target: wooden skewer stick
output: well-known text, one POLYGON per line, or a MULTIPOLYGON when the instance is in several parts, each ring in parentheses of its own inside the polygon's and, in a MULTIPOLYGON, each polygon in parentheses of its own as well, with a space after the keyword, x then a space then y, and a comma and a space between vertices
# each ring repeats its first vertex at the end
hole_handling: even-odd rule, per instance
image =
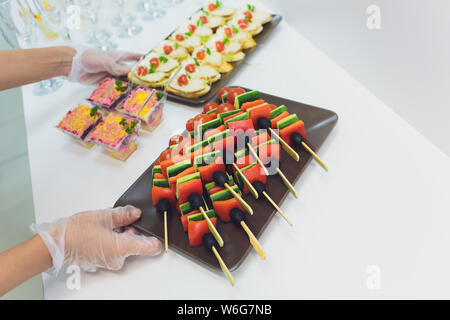
POLYGON ((313 150, 303 141, 302 144, 305 149, 310 153, 315 161, 327 172, 328 172, 328 168, 325 163, 321 160, 313 150))
POLYGON ((211 249, 218 261, 222 270, 227 277, 230 282, 233 287, 235 283, 235 282, 233 277, 228 268, 224 262, 214 246, 212 246, 211 249))
POLYGON ((224 185, 227 189, 233 196, 245 209, 250 215, 252 215, 254 214, 253 210, 241 196, 233 190, 231 186, 226 183, 224 185))
POLYGON ((266 259, 266 254, 264 250, 258 240, 254 235, 250 229, 248 227, 244 221, 241 221, 241 225, 248 236, 251 244, 260 257, 264 260, 266 259))
POLYGON ((168 253, 168 236, 167 219, 167 211, 164 211, 164 225, 165 241, 165 252, 168 253))
POLYGON ((263 194, 266 198, 273 206, 277 211, 288 223, 292 228, 293 224, 288 218, 278 205, 274 202, 268 194, 264 191, 263 194))
POLYGON ((233 166, 238 174, 252 194, 255 198, 256 200, 257 198, 258 200, 259 196, 257 192, 253 186, 248 180, 246 176, 245 176, 235 162, 234 164, 233 162, 233 166))
POLYGON ((262 162, 257 153, 254 149, 250 143, 247 144, 249 151, 263 170, 266 176, 269 176, 269 173, 267 169, 263 163, 262 162))
POLYGON ((288 144, 271 128, 269 128, 269 130, 274 137, 278 140, 285 151, 297 162, 299 162, 300 158, 298 153, 288 144))
POLYGON ((199 209, 207 222, 209 228, 212 234, 216 240, 220 247, 222 247, 224 246, 224 242, 222 238, 208 216, 207 215, 203 208, 204 207, 199 207, 199 209))
POLYGON ((278 167, 277 170, 277 171, 279 175, 282 179, 284 183, 286 186, 294 196, 297 200, 299 198, 298 195, 298 194, 294 187, 284 174, 278 167))

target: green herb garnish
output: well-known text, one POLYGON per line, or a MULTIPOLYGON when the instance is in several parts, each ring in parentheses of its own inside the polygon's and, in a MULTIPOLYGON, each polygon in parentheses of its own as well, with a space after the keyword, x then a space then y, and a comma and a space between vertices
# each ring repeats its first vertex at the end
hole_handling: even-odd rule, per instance
POLYGON ((131 135, 132 134, 135 132, 135 129, 130 127, 128 127, 125 129, 126 133, 127 133, 131 135))
POLYGON ((209 16, 209 12, 205 10, 201 9, 201 12, 206 15, 209 16))
POLYGON ((115 83, 115 89, 120 92, 125 92, 127 90, 127 86, 124 86, 122 81, 118 80, 115 83))
POLYGON ((192 35, 191 32, 187 32, 184 34, 188 37, 190 37, 192 35))
POLYGON ((230 41, 228 37, 226 37, 223 39, 223 43, 225 44, 228 44, 230 41))
POLYGON ((255 6, 250 4, 248 4, 247 7, 249 10, 249 11, 254 12, 255 8, 255 6))
POLYGON ((147 73, 151 74, 156 72, 156 66, 155 66, 151 64, 150 65, 149 72, 147 73))
POLYGON ((198 26, 202 26, 203 24, 200 19, 198 21, 197 19, 196 25, 198 26))
POLYGON ((233 26, 231 27, 235 34, 236 32, 236 35, 239 31, 239 30, 235 25, 231 25, 233 26))
POLYGON ((206 50, 207 54, 210 55, 211 55, 211 51, 210 48, 207 47, 206 50))
POLYGON ((157 100, 159 101, 163 98, 163 94, 158 91, 157 90, 156 96, 157 94, 157 100))
POLYGON ((93 117, 97 114, 99 108, 100 107, 96 106, 90 109, 90 116, 93 117))
POLYGON ((127 122, 125 118, 122 118, 120 122, 118 123, 123 126, 127 126, 127 122))
POLYGON ((245 15, 245 19, 250 23, 252 23, 252 19, 250 17, 246 16, 245 15))
POLYGON ((162 55, 160 56, 159 57, 159 61, 162 63, 167 63, 168 62, 168 58, 162 55))
POLYGON ((178 42, 175 42, 174 44, 174 48, 177 49, 179 48, 179 46, 178 42))
POLYGON ((218 0, 216 0, 216 4, 215 2, 217 8, 221 6, 221 2, 218 0))
POLYGON ((194 57, 193 59, 195 63, 196 66, 200 66, 200 64, 196 58, 194 57))
POLYGON ((201 41, 204 43, 208 42, 209 38, 209 36, 202 36, 204 37, 200 37, 201 41))

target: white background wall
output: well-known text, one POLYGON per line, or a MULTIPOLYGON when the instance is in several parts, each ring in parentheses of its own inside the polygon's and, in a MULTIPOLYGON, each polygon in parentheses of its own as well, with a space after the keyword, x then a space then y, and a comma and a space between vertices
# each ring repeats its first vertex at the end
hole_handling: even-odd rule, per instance
POLYGON ((282 13, 285 19, 319 48, 376 95, 425 136, 450 156, 450 20, 448 16, 450 9, 450 1, 445 0, 296 0, 262 0, 277 12, 282 13), (381 10, 381 30, 371 31, 366 26, 367 15, 366 10, 369 5, 378 5, 381 10))

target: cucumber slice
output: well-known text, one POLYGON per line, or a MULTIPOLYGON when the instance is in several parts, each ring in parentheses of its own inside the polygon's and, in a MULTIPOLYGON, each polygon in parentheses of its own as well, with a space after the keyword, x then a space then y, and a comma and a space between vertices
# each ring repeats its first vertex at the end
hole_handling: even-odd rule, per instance
POLYGON ((243 103, 250 101, 260 100, 260 96, 259 91, 253 90, 255 91, 250 91, 240 95, 236 97, 235 102, 235 107, 240 109, 243 103))
MULTIPOLYGON (((216 193, 210 196, 212 202, 221 201, 225 201, 230 199, 234 197, 233 196, 230 191, 226 190, 222 190, 222 191, 216 193)), ((239 188, 235 185, 231 187, 235 192, 239 194, 240 192, 239 188)))
POLYGON ((152 169, 152 179, 155 175, 155 174, 159 173, 162 174, 162 170, 160 165, 155 165, 152 169))
POLYGON ((227 100, 228 93, 226 93, 222 95, 222 103, 225 103, 227 100))
POLYGON ((210 190, 216 187, 217 186, 215 182, 211 182, 207 184, 206 183, 205 187, 209 195, 210 190))
POLYGON ((281 130, 298 121, 300 120, 296 114, 293 114, 279 121, 278 122, 277 124, 278 130, 281 130))
POLYGON ((221 132, 208 138, 207 140, 210 145, 216 141, 222 140, 224 138, 231 135, 231 131, 227 129, 227 130, 221 132))
POLYGON ((246 113, 242 113, 244 114, 241 114, 232 118, 227 120, 225 123, 226 128, 228 129, 228 125, 229 123, 243 120, 248 120, 249 118, 248 114, 246 113))
POLYGON ((213 120, 198 126, 197 131, 197 135, 202 138, 203 138, 204 131, 205 132, 210 129, 216 128, 223 124, 220 118, 217 118, 213 120))
POLYGON ((213 152, 198 156, 194 159, 194 166, 198 167, 199 166, 203 166, 214 163, 216 159, 217 158, 222 155, 222 152, 220 151, 215 151, 213 152))
POLYGON ((214 109, 213 109, 207 112, 206 114, 211 114, 217 111, 217 108, 216 108, 214 109))
POLYGON ((187 214, 192 211, 191 206, 189 202, 185 202, 187 203, 180 204, 179 208, 180 208, 181 215, 183 216, 187 214))
POLYGON ((170 186, 168 180, 164 179, 154 179, 152 185, 153 183, 153 187, 154 186, 165 188, 170 188, 170 186))
POLYGON ((259 152, 259 148, 266 145, 275 145, 279 143, 276 140, 272 139, 273 140, 266 141, 266 142, 259 145, 254 149, 258 152, 259 152))
POLYGON ((186 152, 189 153, 193 152, 206 146, 209 144, 208 140, 203 140, 193 145, 188 148, 187 148, 186 152))
POLYGON ((190 131, 189 134, 191 138, 194 138, 195 134, 195 131, 190 131))
POLYGON ((169 178, 174 177, 188 168, 192 166, 190 160, 191 159, 186 159, 186 160, 179 162, 167 168, 167 175, 169 178))
POLYGON ((237 110, 234 110, 222 113, 218 115, 218 119, 219 117, 223 123, 223 119, 235 114, 241 112, 238 108, 237 110))
MULTIPOLYGON (((188 221, 200 221, 205 220, 202 214, 203 213, 197 213, 199 214, 195 214, 188 217, 188 221)), ((216 217, 215 212, 214 210, 210 210, 205 212, 206 214, 210 219, 216 217)))
POLYGON ((252 163, 254 164, 251 164, 248 166, 241 169, 241 172, 244 172, 252 168, 256 165, 256 163, 252 163))
POLYGON ((284 105, 281 106, 271 111, 270 119, 273 119, 277 117, 283 113, 283 112, 288 111, 287 107, 284 105))
POLYGON ((246 149, 242 149, 238 151, 235 154, 236 159, 238 159, 242 157, 246 157, 244 156, 248 155, 248 150, 246 149))

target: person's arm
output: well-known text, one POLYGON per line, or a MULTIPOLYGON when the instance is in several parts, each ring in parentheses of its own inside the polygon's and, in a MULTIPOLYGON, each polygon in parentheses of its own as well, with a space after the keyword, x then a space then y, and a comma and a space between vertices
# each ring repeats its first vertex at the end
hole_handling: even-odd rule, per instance
POLYGON ((77 265, 84 271, 93 272, 100 268, 105 268, 111 270, 121 270, 127 257, 134 255, 142 255, 151 256, 159 254, 162 248, 161 242, 153 237, 140 236, 134 228, 128 227, 122 234, 115 231, 129 226, 140 218, 142 213, 139 209, 129 206, 117 208, 85 212, 57 221, 52 224, 33 225, 32 228, 38 235, 1 254, 0 255, 0 297, 26 280, 52 267, 56 275, 64 266, 77 265))
POLYGON ((49 269, 52 265, 52 258, 45 244, 39 236, 35 236, 22 243, 0 254, 0 297, 12 289, 29 279, 49 269))
POLYGON ((62 47, 55 47, 34 49, 16 50, 0 50, 0 68, 1 72, 0 79, 0 90, 8 89, 60 76, 68 76, 71 70, 73 59, 77 52, 76 50, 70 47, 60 46, 62 47))

